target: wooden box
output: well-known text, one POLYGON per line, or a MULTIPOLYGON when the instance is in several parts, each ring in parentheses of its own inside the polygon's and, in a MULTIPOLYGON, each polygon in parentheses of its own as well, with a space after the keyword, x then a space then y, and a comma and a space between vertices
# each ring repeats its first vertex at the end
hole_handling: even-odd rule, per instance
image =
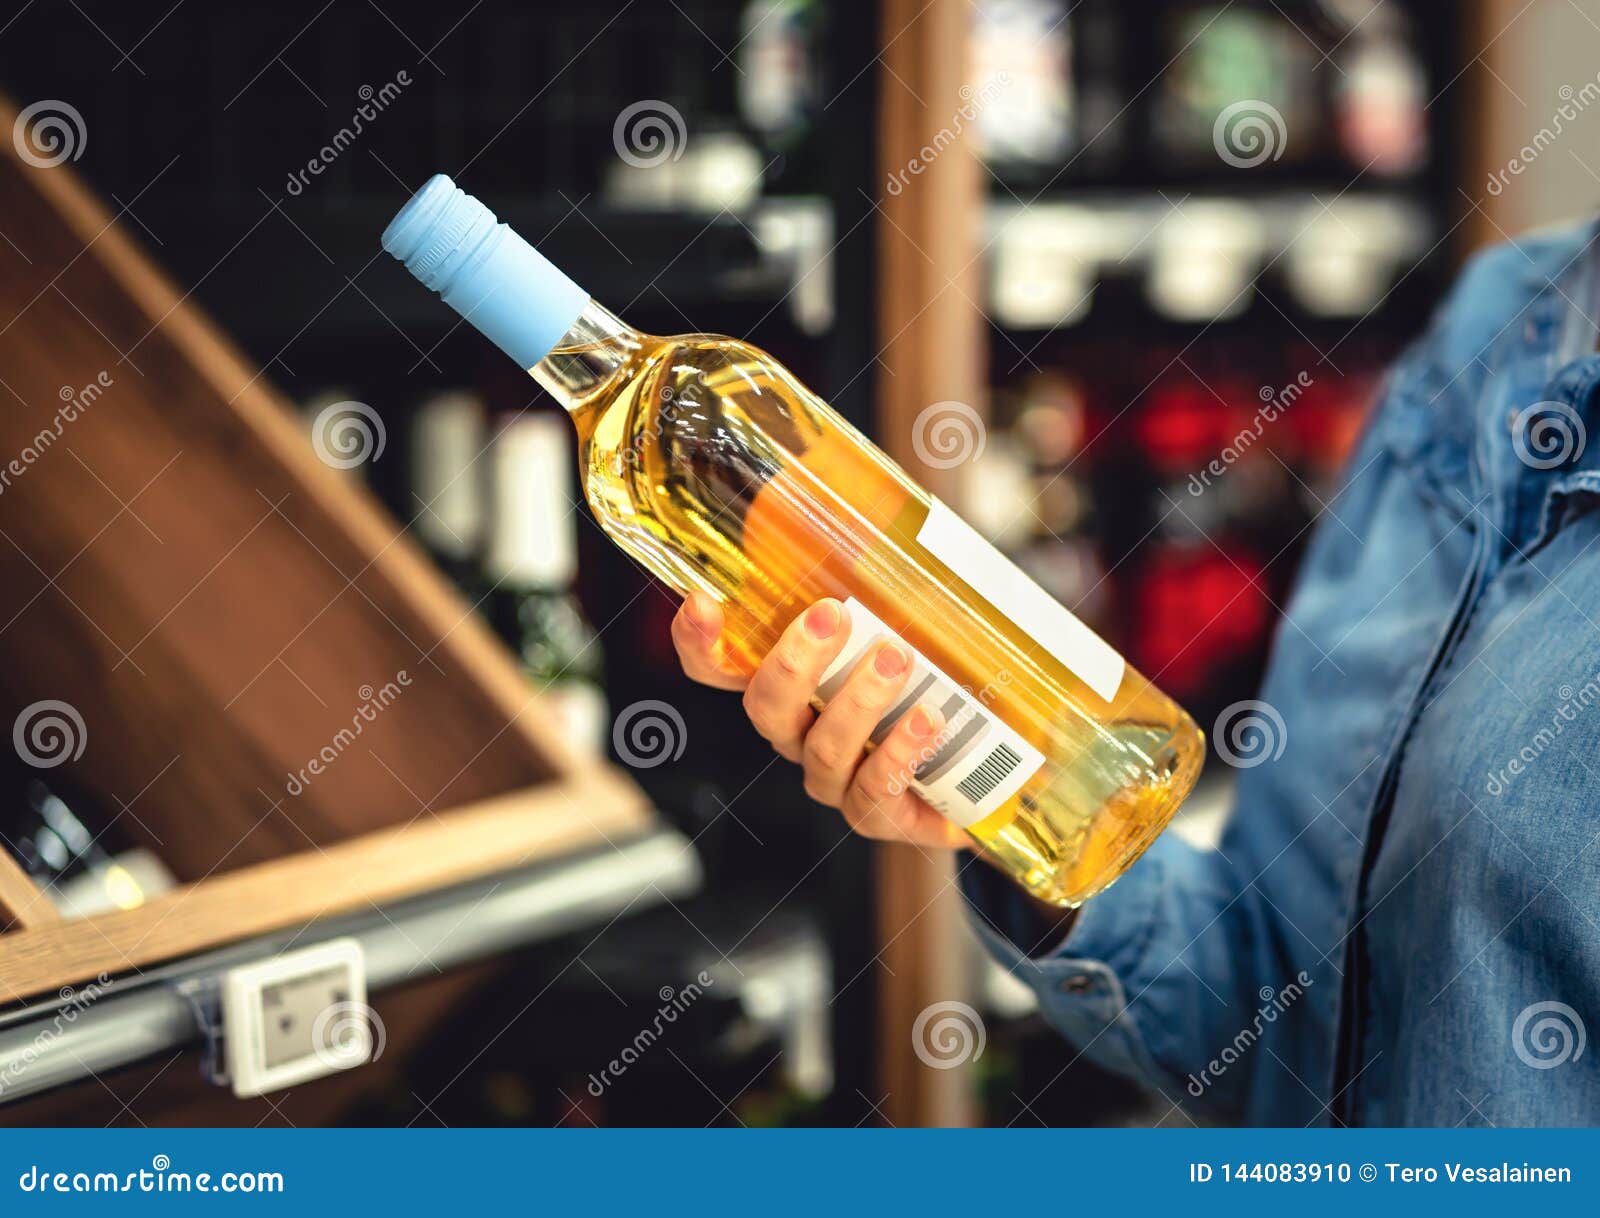
MULTIPOLYGON (((611 766, 568 749, 513 660, 368 494, 320 460, 289 408, 78 180, 71 167, 25 164, 6 140, 0 158, 0 617, 0 720, 27 754, 94 794, 128 836, 153 848, 179 875, 184 887, 123 912, 64 922, 21 870, 0 852, 0 1003, 132 970, 255 934, 378 903, 640 831, 650 816, 641 793, 611 766)), ((0 102, 0 129, 11 130, 16 112, 0 102)))

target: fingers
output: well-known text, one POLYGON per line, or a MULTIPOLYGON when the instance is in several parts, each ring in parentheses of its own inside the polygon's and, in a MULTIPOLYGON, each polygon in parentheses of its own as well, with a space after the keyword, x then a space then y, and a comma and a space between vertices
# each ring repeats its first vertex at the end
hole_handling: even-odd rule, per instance
POLYGON ((944 720, 937 709, 921 705, 904 715, 870 755, 865 752, 877 725, 902 697, 911 668, 909 651, 895 639, 882 641, 857 664, 820 716, 811 707, 823 675, 849 638, 845 609, 834 599, 819 601, 793 620, 773 649, 748 680, 728 662, 721 636, 726 621, 721 606, 709 595, 695 591, 685 601, 672 621, 672 638, 683 669, 692 680, 720 689, 745 689, 744 706, 751 723, 781 756, 804 766, 806 791, 815 800, 841 809, 852 829, 866 837, 906 842, 929 848, 953 848, 965 844, 965 835, 909 789, 912 775, 937 749, 944 720))
POLYGON ((855 667, 806 735, 801 753, 807 795, 820 802, 839 807, 861 761, 868 742, 879 720, 896 705, 910 672, 910 654, 903 644, 888 638, 875 646, 855 667))
POLYGON ((708 594, 696 590, 688 596, 672 621, 671 636, 683 670, 689 678, 699 683, 722 689, 743 689, 748 679, 725 663, 720 636, 725 621, 721 606, 708 594))
POLYGON ((844 609, 836 600, 824 599, 811 606, 791 623, 775 647, 760 664, 745 693, 744 708, 756 731, 782 756, 791 761, 801 760, 803 739, 817 717, 810 704, 821 678, 849 637, 844 609))
POLYGON ((909 789, 914 772, 937 752, 944 722, 939 710, 921 704, 902 717, 878 747, 858 767, 840 808, 851 828, 866 837, 907 842, 931 848, 955 848, 965 844, 965 834, 909 789))

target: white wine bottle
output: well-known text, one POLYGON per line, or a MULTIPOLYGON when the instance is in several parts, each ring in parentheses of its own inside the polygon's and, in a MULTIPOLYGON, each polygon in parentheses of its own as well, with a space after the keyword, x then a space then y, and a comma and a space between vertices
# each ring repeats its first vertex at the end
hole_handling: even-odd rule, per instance
POLYGON ((877 640, 893 634, 910 648, 914 661, 903 699, 880 723, 876 738, 918 703, 941 709, 945 722, 906 785, 966 832, 977 850, 1036 897, 1053 905, 1075 906, 1117 879, 1166 825, 1199 774, 1205 746, 1194 721, 1120 656, 766 353, 735 339, 703 334, 657 337, 635 331, 596 302, 474 199, 441 175, 430 180, 385 229, 383 247, 522 366, 567 409, 579 433, 581 480, 593 514, 619 546, 680 593, 701 589, 723 603, 729 660, 752 672, 796 615, 825 596, 844 603, 849 639, 818 690, 819 706, 836 692, 851 667, 877 640))

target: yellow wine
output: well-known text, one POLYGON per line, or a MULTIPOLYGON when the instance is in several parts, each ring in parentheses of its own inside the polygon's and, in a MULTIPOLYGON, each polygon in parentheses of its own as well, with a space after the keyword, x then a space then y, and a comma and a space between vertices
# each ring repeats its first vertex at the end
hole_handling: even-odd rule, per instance
POLYGON ((513 356, 568 410, 579 432, 582 479, 590 508, 617 544, 681 594, 700 588, 723 603, 729 661, 752 672, 792 620, 818 599, 834 597, 845 605, 849 638, 817 691, 820 707, 877 639, 893 634, 911 648, 913 664, 904 695, 874 732, 875 741, 918 702, 939 707, 945 725, 905 780, 910 788, 966 831, 979 852, 1043 902, 1074 906, 1116 880, 1166 825, 1199 776, 1204 741, 1190 717, 767 354, 734 338, 697 334, 664 338, 638 333, 593 301, 447 179, 435 178, 408 204, 385 234, 384 245, 513 356))

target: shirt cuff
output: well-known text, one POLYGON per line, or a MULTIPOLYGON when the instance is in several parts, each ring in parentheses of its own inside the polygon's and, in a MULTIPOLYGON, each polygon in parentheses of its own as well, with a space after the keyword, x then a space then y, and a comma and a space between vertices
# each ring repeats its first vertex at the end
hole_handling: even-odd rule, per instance
POLYGON ((1041 940, 1037 912, 1010 879, 975 858, 961 870, 960 881, 975 931, 993 957, 1035 992, 1043 1016, 1084 1054, 1109 1069, 1154 1083, 1159 1075, 1128 1011, 1127 989, 1140 992, 1148 982, 1144 965, 1162 896, 1174 872, 1181 872, 1182 853, 1193 849, 1169 832, 1158 839, 1111 888, 1085 902, 1065 937, 1054 931, 1041 940))

